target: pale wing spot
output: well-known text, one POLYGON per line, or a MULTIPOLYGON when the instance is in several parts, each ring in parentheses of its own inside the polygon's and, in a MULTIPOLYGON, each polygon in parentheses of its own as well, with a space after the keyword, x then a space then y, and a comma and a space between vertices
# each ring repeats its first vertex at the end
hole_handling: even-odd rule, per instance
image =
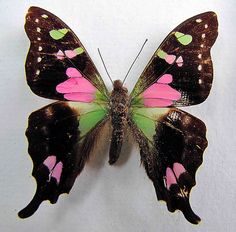
POLYGON ((182 102, 187 103, 189 102, 189 97, 187 93, 183 91, 182 93, 181 91, 181 98, 182 102))
POLYGON ((201 44, 200 47, 203 48, 204 46, 204 44, 201 44))
POLYGON ((37 37, 37 40, 40 41, 42 39, 39 37, 37 37))
POLYGON ((202 69, 202 65, 198 65, 198 70, 201 71, 202 69))
POLYGON ((41 62, 42 58, 40 57, 38 57, 37 60, 37 62, 41 62))
POLYGON ((208 24, 205 24, 204 27, 207 28, 208 28, 208 24))
POLYGON ((42 47, 40 45, 38 48, 38 51, 42 51, 42 47))
POLYGON ((170 120, 175 121, 179 120, 180 118, 179 112, 178 114, 176 111, 175 111, 171 112, 171 113, 168 117, 170 120))
POLYGON ((199 149, 202 150, 202 148, 198 145, 195 146, 199 149))
POLYGON ((206 35, 204 32, 201 36, 203 40, 206 36, 206 35))
POLYGON ((198 82, 200 84, 202 84, 202 79, 199 79, 198 82))
POLYGON ((35 22, 38 23, 39 21, 38 17, 37 19, 36 17, 35 22))
POLYGON ((52 118, 54 111, 52 108, 53 107, 48 107, 45 109, 45 113, 44 111, 45 114, 48 119, 52 118))
POLYGON ((72 137, 72 134, 70 133, 66 133, 69 139, 72 137))
POLYGON ((200 60, 202 58, 202 54, 199 54, 198 57, 200 60))
POLYGON ((37 27, 37 32, 41 32, 41 28, 37 27))
POLYGON ((44 14, 42 15, 41 16, 41 17, 46 19, 47 17, 48 19, 48 15, 44 14))
POLYGON ((163 180, 165 188, 167 188, 166 181, 166 177, 164 175, 163 180))
POLYGON ((196 19, 197 24, 198 23, 201 23, 202 21, 202 19, 198 18, 200 19, 196 19))
POLYGON ((36 73, 36 75, 39 75, 40 74, 40 70, 37 70, 36 73))

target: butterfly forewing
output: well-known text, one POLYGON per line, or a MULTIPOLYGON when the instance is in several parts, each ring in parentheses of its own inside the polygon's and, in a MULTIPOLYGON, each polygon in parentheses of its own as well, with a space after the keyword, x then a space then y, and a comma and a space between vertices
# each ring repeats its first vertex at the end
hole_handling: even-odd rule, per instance
POLYGON ((210 54, 210 50, 216 39, 218 34, 218 24, 216 14, 213 12, 206 12, 193 17, 187 20, 174 29, 165 39, 156 51, 140 77, 131 94, 133 100, 133 104, 143 104, 147 107, 183 106, 198 104, 204 101, 207 97, 210 91, 212 83, 213 73, 212 63, 210 54))
MULTIPOLYGON (((70 80, 70 85, 76 86, 80 79, 74 79, 80 77, 79 75, 71 76, 71 69, 77 70, 88 82, 86 86, 90 84, 96 88, 100 93, 106 97, 108 93, 103 81, 96 68, 82 44, 70 28, 60 19, 51 13, 43 9, 36 7, 30 7, 26 16, 25 30, 31 42, 25 66, 27 79, 28 84, 34 93, 43 97, 61 100, 65 99, 70 100, 64 96, 63 92, 57 90, 57 86, 62 83, 73 77, 76 77, 70 80)), ((83 84, 86 81, 82 80, 83 84)), ((81 91, 79 88, 77 91, 81 91)))

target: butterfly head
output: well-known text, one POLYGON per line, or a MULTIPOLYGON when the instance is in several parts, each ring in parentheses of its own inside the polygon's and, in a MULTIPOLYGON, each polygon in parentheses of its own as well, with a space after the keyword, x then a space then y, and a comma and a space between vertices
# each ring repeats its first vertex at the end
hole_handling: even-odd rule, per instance
POLYGON ((128 91, 128 89, 127 88, 123 86, 123 84, 121 80, 115 80, 113 83, 113 87, 115 91, 122 91, 123 93, 123 91, 127 93, 128 91))

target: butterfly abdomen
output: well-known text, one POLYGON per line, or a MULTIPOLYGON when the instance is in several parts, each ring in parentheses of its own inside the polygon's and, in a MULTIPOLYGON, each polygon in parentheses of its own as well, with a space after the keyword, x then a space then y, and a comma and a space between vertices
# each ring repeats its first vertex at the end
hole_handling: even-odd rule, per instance
POLYGON ((109 155, 109 162, 110 164, 114 164, 118 159, 120 154, 123 142, 124 134, 124 130, 126 126, 127 121, 128 109, 128 103, 129 101, 128 92, 126 88, 122 86, 122 82, 120 80, 116 80, 115 82, 114 80, 114 88, 111 94, 110 103, 110 112, 112 128, 112 135, 110 148, 109 155))

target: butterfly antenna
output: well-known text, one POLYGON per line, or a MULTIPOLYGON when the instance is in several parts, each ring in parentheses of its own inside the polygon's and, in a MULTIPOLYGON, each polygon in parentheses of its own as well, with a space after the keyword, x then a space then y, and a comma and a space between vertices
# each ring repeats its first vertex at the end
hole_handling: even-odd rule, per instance
POLYGON ((123 81, 122 84, 123 85, 132 68, 139 56, 143 49, 145 45, 148 40, 149 39, 146 39, 143 44, 139 52, 134 60, 131 65, 126 75, 125 76, 123 81))
POLYGON ((106 72, 113 86, 113 82, 110 75, 109 74, 108 70, 107 69, 104 61, 99 48, 98 47, 98 52, 101 59, 106 72))

